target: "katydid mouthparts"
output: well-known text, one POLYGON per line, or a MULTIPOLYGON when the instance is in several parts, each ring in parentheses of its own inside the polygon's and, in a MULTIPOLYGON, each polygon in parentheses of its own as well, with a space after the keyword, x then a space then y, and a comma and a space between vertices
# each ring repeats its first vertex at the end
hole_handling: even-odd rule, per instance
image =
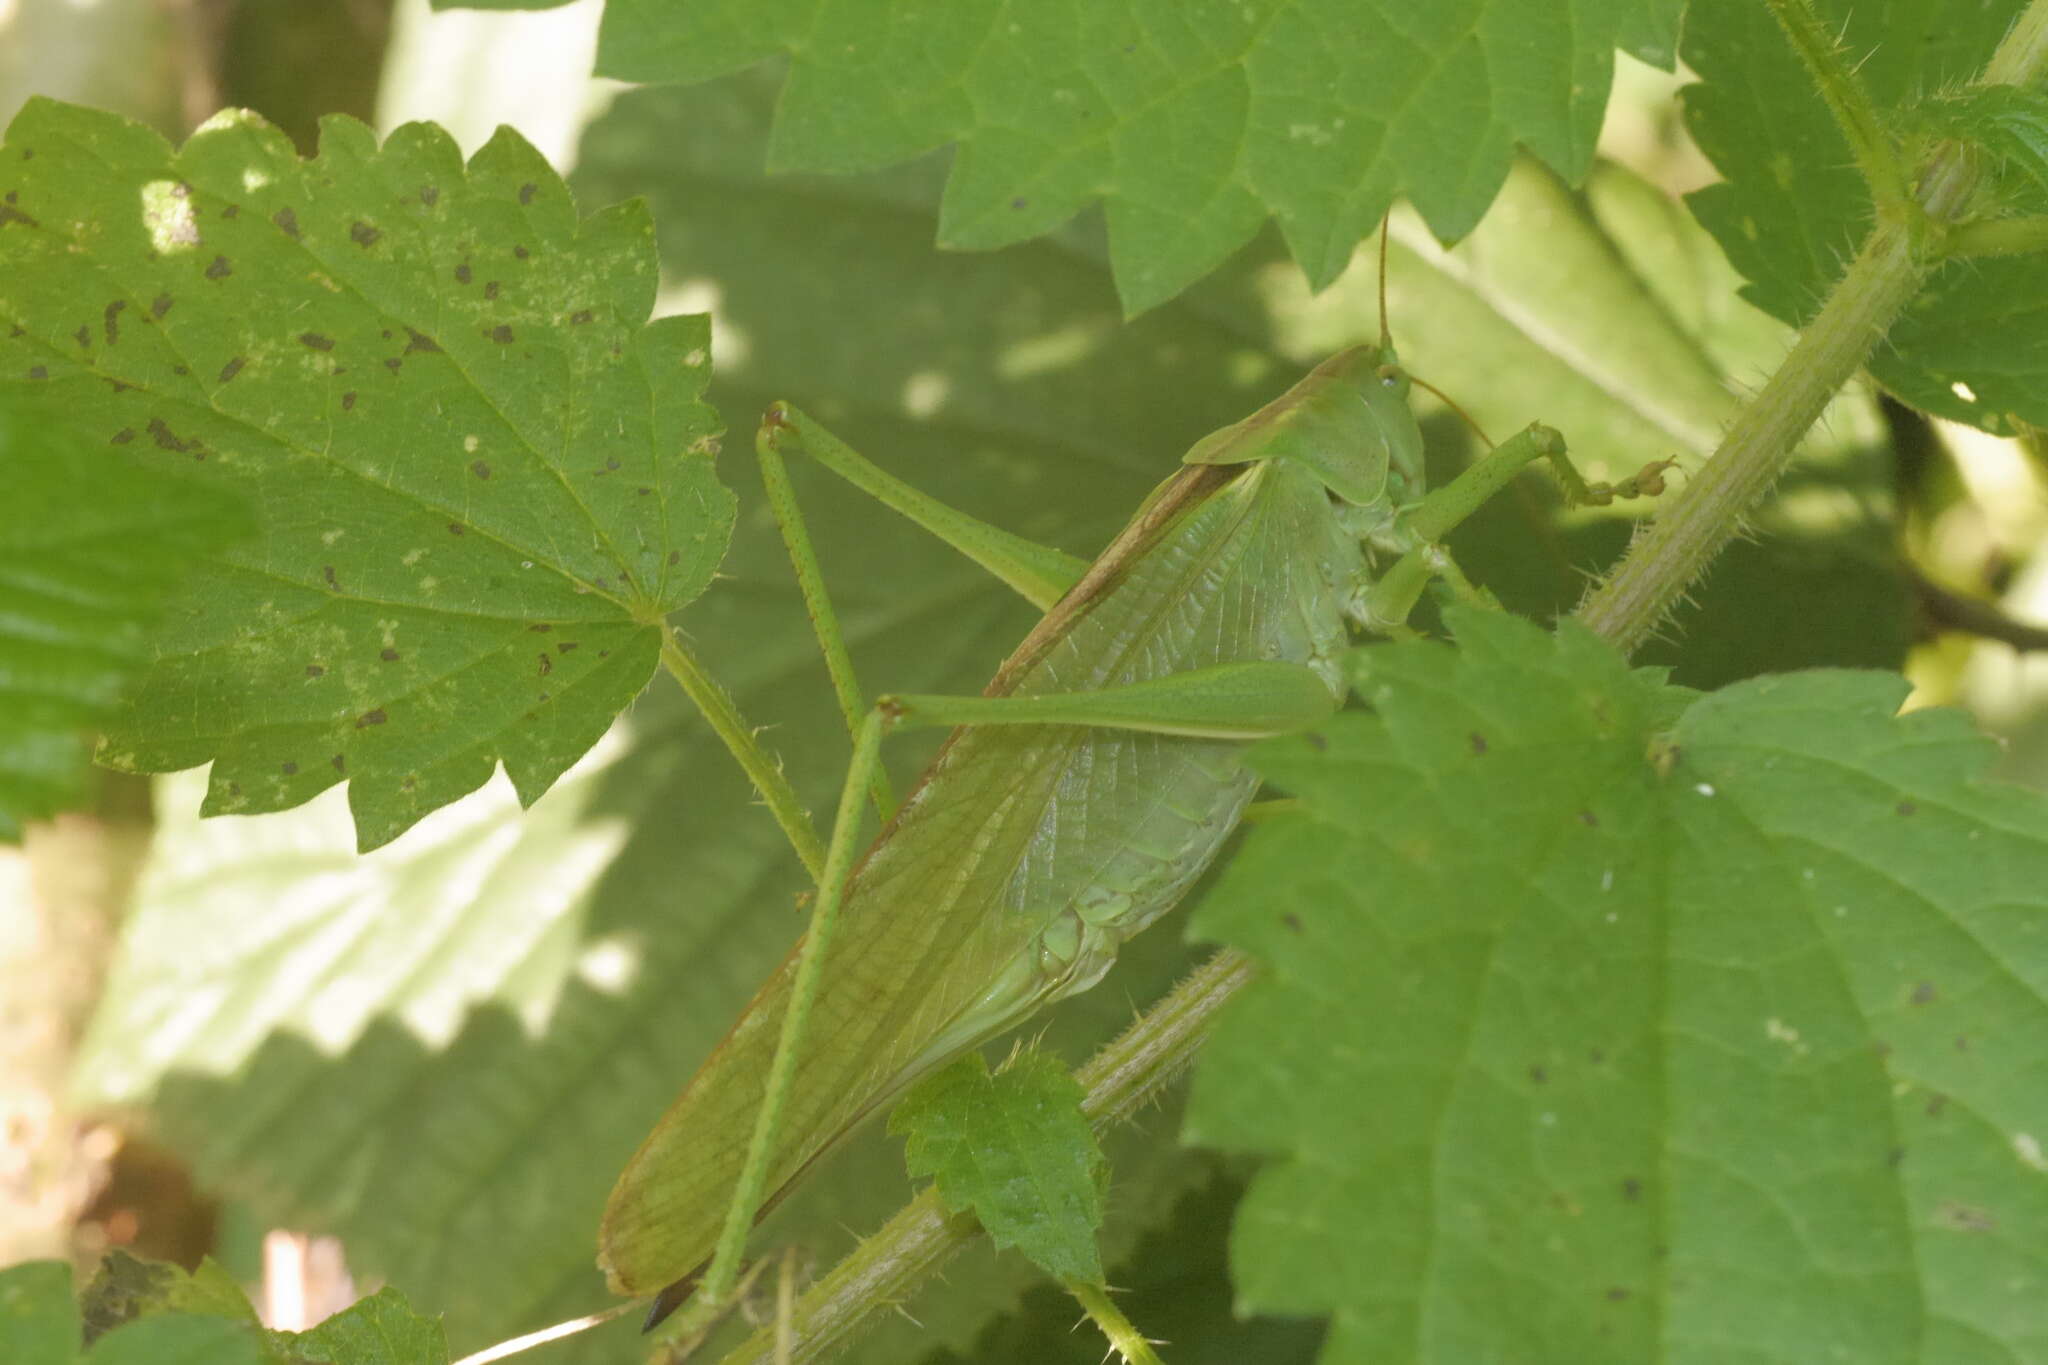
POLYGON ((976 699, 886 698, 861 724, 810 931, 769 978, 622 1172, 603 1215, 599 1259, 616 1293, 661 1294, 649 1326, 684 1297, 718 1244, 719 1257, 703 1292, 715 1301, 728 1292, 746 1230, 849 1131, 933 1068, 1102 978, 1124 941, 1170 910, 1209 866, 1259 785, 1243 756, 1250 740, 1318 724, 1343 696, 1337 661, 1355 630, 1397 631, 1444 558, 1434 541, 1533 458, 1551 457, 1573 495, 1585 494, 1555 432, 1532 425, 1442 489, 1424 497, 1423 440, 1408 401, 1410 382, 1385 339, 1336 354, 1258 412, 1197 442, 1092 565, 934 510, 786 404, 770 408, 757 443, 767 469, 789 441, 967 550, 1048 610, 976 699), (897 722, 956 726, 921 778, 858 858, 852 845, 882 730, 897 722))

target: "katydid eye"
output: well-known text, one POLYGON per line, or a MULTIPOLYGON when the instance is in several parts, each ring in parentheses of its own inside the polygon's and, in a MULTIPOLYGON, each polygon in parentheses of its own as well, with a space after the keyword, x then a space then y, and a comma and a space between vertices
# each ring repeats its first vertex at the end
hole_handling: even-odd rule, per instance
POLYGON ((1383 386, 1390 388, 1398 387, 1403 380, 1404 376, 1399 366, 1392 364, 1383 364, 1376 371, 1377 376, 1383 386))

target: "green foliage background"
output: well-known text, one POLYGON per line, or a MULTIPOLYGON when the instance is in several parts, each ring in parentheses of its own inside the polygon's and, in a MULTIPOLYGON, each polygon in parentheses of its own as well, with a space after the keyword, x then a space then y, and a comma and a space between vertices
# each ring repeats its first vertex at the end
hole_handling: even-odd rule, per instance
MULTIPOLYGON (((442 1317, 457 1352, 601 1303, 590 1232, 613 1173, 797 930, 801 871, 706 728, 652 666, 653 624, 672 611, 817 810, 829 809, 846 746, 744 448, 767 401, 791 397, 911 483, 1018 532, 1091 555, 1193 439, 1279 393, 1315 358, 1377 331, 1371 265, 1353 252, 1396 195, 1389 312, 1404 357, 1498 436, 1537 416, 1564 429, 1595 477, 1704 455, 1852 248, 1868 210, 1842 145, 1759 9, 1674 5, 1583 4, 1557 29, 1507 2, 1425 10, 1347 5, 1041 7, 1007 26, 997 5, 947 6, 933 28, 879 3, 662 6, 611 0, 599 71, 678 84, 626 92, 588 128, 567 186, 514 136, 460 168, 445 139, 330 122, 313 163, 250 121, 172 153, 142 131, 40 105, 8 139, 11 220, 0 219, 0 391, 55 427, 40 508, 76 499, 78 453, 163 423, 150 506, 191 508, 106 554, 123 502, 97 498, 104 522, 19 516, 0 539, 0 592, 99 593, 91 659, 55 654, 87 703, 139 672, 111 752, 144 771, 215 759, 206 809, 279 812, 202 822, 193 778, 165 780, 157 844, 77 1075, 84 1101, 126 1107, 262 1222, 339 1232, 354 1265, 442 1317), (1614 44, 1697 70, 1686 121, 1726 178, 1683 209, 1593 150, 1614 44), (279 638, 355 654, 347 711, 289 706, 279 659, 230 646, 285 594, 279 638), (186 181, 207 211, 205 250, 141 259, 149 185, 186 181), (308 359, 381 378, 389 359, 431 376, 344 436, 367 387, 308 359), (696 520, 646 516, 639 493, 602 494, 611 449, 696 520), (199 312, 217 239, 262 298, 199 312), (618 662, 557 693, 567 627, 618 662), (392 683, 393 621, 439 655, 392 683), (329 765, 282 770, 313 737, 346 756, 346 795, 329 765), (423 571, 461 586, 457 610, 419 599, 423 571), (316 206, 291 241, 273 216, 290 194, 316 206), (116 358, 108 290, 137 298, 116 358), (488 482, 463 437, 504 437, 488 482), (400 258, 363 272, 365 228, 400 258), (712 317, 639 329, 648 307, 712 317)), ((1368 652, 1360 686, 1383 713, 1335 728, 1337 776, 1276 754, 1272 774, 1363 845, 1329 861, 1327 827, 1261 830, 1197 926, 1276 961, 1299 993, 1249 1001, 1205 1065, 1186 1148, 1174 1105, 1113 1141, 1104 1252, 1140 1323, 1186 1344, 1174 1359, 1454 1358, 1543 1318, 1553 1359, 1712 1358, 1718 1322, 1761 1323, 1753 1349, 1833 1344, 1827 1323, 1857 1322, 1866 1359, 2045 1358, 2024 1310, 1965 1284, 1991 1266, 2015 1299, 2044 1282, 2035 1166, 2043 946, 2026 872, 2039 857, 2040 805, 1975 785, 1982 758, 1946 721, 1897 723, 1868 679, 1737 690, 1694 706, 1661 780, 1648 756, 1686 700, 1658 678, 1513 634, 1466 680, 1426 649, 1368 652), (1934 845, 1845 843, 1825 869, 1859 905, 1911 901, 1870 941, 1826 940, 1834 899, 1779 865, 1781 900, 1716 872, 1840 830, 1781 830, 1786 806, 1892 841, 1903 799, 1946 829, 1934 845), (1474 706, 1532 789, 1640 805, 1523 863, 1493 842, 1544 805, 1452 779, 1474 706), (1595 879, 1612 852, 1629 875, 1631 948, 1602 961, 1597 925, 1487 918, 1550 875, 1595 879), (1835 771, 1710 827, 1655 805, 1797 761, 1835 771), (1461 1250, 1404 1279, 1344 1240, 1369 1214, 1384 1237, 1461 1250), (1363 897, 1316 950, 1335 980, 1293 980, 1287 912, 1320 927, 1363 897), (1502 1288, 1484 1267, 1506 1238, 1539 1267, 1562 1225, 1573 1263, 1502 1288), (1376 1086, 1403 1065, 1479 1109, 1392 1103, 1376 1086), (1232 1199, 1253 1168, 1212 1148, 1271 1156, 1223 1269, 1232 1199), (1376 1141, 1393 1151, 1340 1200, 1327 1175, 1376 1141), (1790 1133, 1716 1107, 1742 1091, 1769 1091, 1790 1133), (1942 889, 1978 871, 1999 941, 1942 889), (1420 950, 1388 952, 1374 914, 1427 924, 1420 950), (1590 1061, 1580 1000, 1626 1016, 1590 1061), (1372 1201, 1436 1179, 1442 1206, 1383 1210, 1372 1201), (1856 762, 1799 752, 1803 731, 1863 746, 1856 762), (1333 1037, 1371 1039, 1360 1074, 1328 1065, 1333 1037), (1440 878, 1406 906, 1389 872, 1418 865, 1440 878), (1230 1318, 1230 1305, 1335 1323, 1230 1318)), ((1692 688, 1818 665, 1896 668, 1909 639, 1892 429, 1851 392, 1672 637, 1643 654, 1692 688)), ((798 468, 799 492, 870 686, 974 690, 1030 622, 1030 610, 832 479, 798 468)), ((1915 405, 1996 428, 2044 418, 2048 280, 2027 260, 1946 271, 1877 359, 1879 378, 1915 405)), ((1054 1360, 1071 1313, 1017 1257, 978 1252, 861 1346, 858 1359, 1054 1360)), ((1556 616, 1628 537, 1626 511, 1563 513, 1529 481, 1458 532, 1460 562, 1522 613, 1556 616)), ((1823 6, 1888 104, 1973 72, 2017 7, 1823 6)), ((827 1255, 903 1200, 901 1155, 877 1132, 845 1154, 775 1226, 827 1255)), ((1077 1061, 1190 960, 1169 924, 1044 1026, 1047 1050, 1077 1061)), ((63 711, 5 756, 0 782, 75 782, 83 712, 63 711)), ((1472 454, 1457 420, 1425 407, 1439 477, 1472 454)), ((627 1323, 534 1359, 630 1359, 627 1323)), ((890 757, 906 779, 926 752, 907 740, 890 757)), ((47 644, 0 621, 0 650, 47 644)))

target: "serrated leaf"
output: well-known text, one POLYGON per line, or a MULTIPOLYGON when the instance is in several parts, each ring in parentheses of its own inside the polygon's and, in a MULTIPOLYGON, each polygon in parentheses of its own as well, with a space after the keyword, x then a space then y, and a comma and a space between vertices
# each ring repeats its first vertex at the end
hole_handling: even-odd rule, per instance
POLYGON ((153 133, 113 116, 34 99, 15 118, 0 156, 0 312, 15 334, 0 341, 0 381, 33 390, 94 444, 136 449, 159 469, 242 496, 257 517, 259 536, 215 560, 175 598, 151 668, 103 748, 102 761, 144 772, 212 763, 209 814, 281 810, 347 778, 361 848, 376 847, 485 779, 499 761, 529 803, 589 747, 652 675, 662 618, 703 590, 724 550, 733 504, 712 470, 716 418, 696 399, 708 374, 708 333, 701 317, 646 323, 655 282, 646 211, 625 205, 581 221, 560 178, 508 128, 464 166, 451 139, 429 125, 407 125, 380 147, 361 123, 326 120, 319 158, 302 162, 282 135, 250 114, 217 115, 177 153, 153 133))
POLYGON ((1008 6, 992 0, 906 10, 879 0, 723 0, 684 8, 658 0, 610 0, 601 29, 598 73, 639 81, 698 81, 787 52, 791 60, 771 148, 776 168, 839 171, 884 167, 949 143, 960 144, 940 219, 942 244, 988 250, 1048 232, 1100 198, 1107 215, 1117 286, 1129 316, 1159 305, 1217 267, 1271 216, 1314 285, 1332 281, 1396 195, 1406 194, 1445 241, 1470 231, 1496 193, 1518 143, 1573 180, 1590 166, 1619 34, 1669 33, 1666 4, 1589 0, 1544 8, 1486 0, 1454 10, 1341 0, 1190 7, 1160 0, 1008 6))
POLYGON ((305 1332, 273 1334, 294 1362, 330 1362, 334 1365, 445 1365, 450 1357, 440 1322, 415 1313, 398 1290, 386 1288, 353 1304, 305 1332))
POLYGON ((1029 1051, 1018 1053, 993 1076, 980 1053, 968 1053, 914 1087, 889 1115, 888 1131, 907 1137, 906 1161, 913 1176, 932 1176, 949 1211, 974 1213, 998 1247, 1014 1247, 1062 1283, 1102 1284, 1103 1274, 1096 1234, 1102 1223, 1103 1155, 1081 1110, 1082 1088, 1058 1058, 1029 1051))
POLYGON ((15 1365, 72 1365, 81 1341, 80 1315, 72 1297, 70 1265, 56 1261, 36 1261, 0 1268, 0 1359, 15 1365))
POLYGON ((1232 1256, 1241 1308, 1331 1315, 1325 1360, 1518 1358, 1633 1361, 1741 1356, 1916 1361, 2025 1356, 2048 1263, 2048 1188, 2040 1181, 2043 1092, 2009 1079, 2036 1066, 2048 1003, 2048 802, 1980 780, 1990 748, 1953 712, 1894 713, 1905 686, 1888 675, 1820 672, 1762 679, 1691 702, 1575 630, 1551 640, 1525 624, 1468 613, 1457 618, 1460 646, 1398 645, 1359 652, 1355 676, 1377 714, 1341 716, 1320 738, 1269 746, 1262 765, 1309 813, 1259 827, 1199 915, 1197 929, 1263 958, 1268 977, 1227 1014, 1200 1062, 1187 1133, 1194 1141, 1277 1154, 1239 1213, 1232 1256))
POLYGON ((201 555, 220 549, 248 530, 248 516, 234 499, 162 473, 87 452, 26 411, 0 413, 0 469, 5 471, 8 506, 0 525, 0 842, 17 840, 23 824, 79 804, 85 796, 90 735, 116 714, 122 693, 149 659, 148 632, 176 583, 201 555))
MULTIPOLYGON (((1705 82, 1685 89, 1687 127, 1726 179, 1687 200, 1749 282, 1744 296, 1779 319, 1798 325, 1812 316, 1867 232, 1874 213, 1851 154, 1803 69, 1763 6, 1718 5, 1697 8, 1688 15, 1682 56, 1705 82)), ((1936 273, 1871 357, 1870 370, 1899 397, 1916 407, 1994 431, 2009 431, 2015 419, 2048 425, 2048 255, 1953 261, 1936 273)), ((1880 111, 1899 110, 1933 91, 1955 88, 1977 75, 2022 8, 2017 0, 1999 0, 1977 7, 1927 6, 1914 0, 1815 0, 1821 26, 1841 35, 1840 48, 1880 111)), ((2046 192, 2020 201, 2036 213, 2048 207, 2046 192)))

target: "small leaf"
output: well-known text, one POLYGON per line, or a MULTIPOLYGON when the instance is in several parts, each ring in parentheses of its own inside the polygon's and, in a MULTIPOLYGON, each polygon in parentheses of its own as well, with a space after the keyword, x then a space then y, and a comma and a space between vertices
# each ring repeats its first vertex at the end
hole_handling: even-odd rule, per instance
POLYGON ((889 1116, 889 1132, 908 1136, 906 1159, 912 1175, 933 1175, 942 1198, 953 1212, 974 1212, 998 1247, 1015 1247, 1059 1280, 1101 1284, 1103 1277, 1095 1233, 1102 1223, 1101 1153, 1080 1108, 1081 1088, 1055 1057, 1024 1051, 992 1077, 981 1054, 972 1052, 917 1085, 889 1116))
POLYGON ((249 530, 249 518, 234 497, 86 450, 24 413, 0 413, 0 467, 6 470, 8 508, 0 523, 0 841, 18 840, 22 824, 77 805, 85 798, 90 736, 118 714, 121 696, 150 660, 149 633, 174 587, 200 556, 222 548, 249 530))
POLYGON ((334 1365, 445 1365, 450 1356, 439 1320, 418 1315, 396 1289, 386 1288, 331 1316, 307 1332, 273 1334, 295 1362, 330 1362, 334 1365))
POLYGON ((2034 91, 2010 85, 1979 86, 1934 97, 1903 111, 1907 126, 1928 136, 1955 138, 1977 144, 1994 157, 2026 174, 2040 190, 2048 190, 2048 98, 2034 91))
POLYGON ((89 443, 247 502, 260 532, 208 564, 172 602, 154 661, 100 754, 103 763, 160 772, 212 761, 208 814, 282 810, 346 779, 361 848, 375 847, 484 781, 500 761, 528 803, 586 750, 652 675, 664 618, 703 590, 724 551, 734 504, 714 474, 716 417, 697 399, 708 376, 708 326, 701 316, 648 321, 657 271, 645 207, 625 205, 580 220, 564 184, 528 144, 505 128, 465 166, 452 139, 429 124, 401 127, 380 148, 366 126, 338 116, 324 122, 320 156, 303 162, 280 132, 245 112, 216 115, 179 151, 124 119, 36 98, 11 123, 0 164, 0 383, 33 391, 89 443))
POLYGON ((1376 713, 1340 715, 1318 738, 1265 745, 1260 767, 1308 809, 1259 826, 1200 909, 1196 929, 1252 952, 1268 972, 1225 1016, 1200 1060, 1187 1131, 1193 1141, 1270 1154, 1233 1231, 1233 1274, 1244 1310, 1331 1316, 1324 1361, 1501 1358, 1621 1362, 1682 1356, 1910 1361, 2027 1355, 2048 1248, 2048 1186, 2041 1178, 2048 1092, 2010 1080, 2035 1066, 2048 1006, 2048 800, 1980 780, 1991 750, 1956 712, 1894 713, 1906 689, 1896 676, 1822 671, 1761 679, 1695 699, 1570 628, 1551 639, 1524 622, 1454 613, 1460 645, 1404 644, 1357 651, 1354 677, 1376 713))
POLYGON ((232 1277, 209 1258, 190 1274, 174 1264, 143 1259, 116 1248, 107 1253, 81 1297, 80 1307, 88 1343, 130 1322, 146 1317, 177 1313, 217 1316, 256 1326, 259 1321, 256 1312, 232 1277))

